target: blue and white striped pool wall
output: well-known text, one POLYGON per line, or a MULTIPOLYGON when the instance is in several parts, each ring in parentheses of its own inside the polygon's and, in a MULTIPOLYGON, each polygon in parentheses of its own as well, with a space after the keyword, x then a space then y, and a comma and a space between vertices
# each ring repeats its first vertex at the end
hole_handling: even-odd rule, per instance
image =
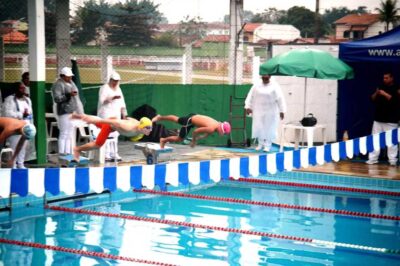
POLYGON ((350 140, 313 147, 268 154, 257 154, 246 157, 242 157, 192 162, 172 162, 164 164, 107 167, 61 168, 0 169, 0 198, 7 199, 13 192, 23 198, 30 194, 36 197, 43 197, 46 192, 54 196, 61 194, 69 196, 78 193, 86 193, 93 192, 100 193, 105 190, 114 191, 119 190, 126 192, 134 188, 140 189, 144 186, 150 189, 156 187, 163 189, 168 185, 176 187, 181 186, 196 185, 223 181, 232 177, 236 179, 242 177, 255 177, 303 182, 326 182, 337 185, 360 185, 364 187, 380 187, 398 190, 400 186, 399 181, 369 178, 365 178, 298 172, 290 172, 294 169, 305 168, 315 165, 322 165, 333 161, 335 162, 361 154, 366 154, 371 151, 394 145, 399 145, 399 133, 398 129, 350 140))

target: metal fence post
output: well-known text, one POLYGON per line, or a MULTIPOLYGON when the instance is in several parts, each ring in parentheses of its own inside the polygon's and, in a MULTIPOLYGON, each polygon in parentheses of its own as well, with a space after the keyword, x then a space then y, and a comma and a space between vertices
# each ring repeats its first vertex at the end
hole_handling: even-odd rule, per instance
POLYGON ((192 54, 192 44, 187 44, 189 45, 186 45, 184 54, 182 57, 182 84, 192 84, 193 63, 192 54))

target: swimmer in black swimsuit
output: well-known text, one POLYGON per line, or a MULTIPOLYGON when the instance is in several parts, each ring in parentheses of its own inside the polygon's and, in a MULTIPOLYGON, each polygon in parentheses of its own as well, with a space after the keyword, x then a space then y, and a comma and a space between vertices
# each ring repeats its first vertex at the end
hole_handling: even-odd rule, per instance
POLYGON ((192 135, 192 140, 190 146, 194 147, 199 139, 202 139, 215 132, 218 132, 221 136, 225 134, 229 134, 231 130, 231 125, 227 122, 220 122, 210 117, 204 115, 194 114, 190 114, 183 117, 178 117, 174 115, 170 115, 164 116, 158 115, 153 118, 152 122, 163 121, 171 121, 182 125, 178 136, 172 136, 165 138, 160 138, 160 147, 163 148, 167 142, 181 142, 190 132, 193 127, 196 127, 192 135))

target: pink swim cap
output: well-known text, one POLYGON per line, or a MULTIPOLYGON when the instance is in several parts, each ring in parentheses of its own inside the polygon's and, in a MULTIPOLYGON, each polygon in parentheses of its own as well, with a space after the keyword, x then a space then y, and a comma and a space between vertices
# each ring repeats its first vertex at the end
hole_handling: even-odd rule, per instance
POLYGON ((231 131, 231 125, 229 124, 230 123, 225 121, 221 123, 221 127, 223 135, 224 134, 229 134, 231 131))

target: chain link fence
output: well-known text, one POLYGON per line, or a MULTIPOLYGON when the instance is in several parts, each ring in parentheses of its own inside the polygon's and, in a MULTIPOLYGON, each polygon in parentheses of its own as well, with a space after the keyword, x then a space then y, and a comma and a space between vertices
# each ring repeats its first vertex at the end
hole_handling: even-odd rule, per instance
MULTIPOLYGON (((57 78, 57 69, 70 64, 70 59, 76 59, 79 67, 81 84, 101 84, 107 80, 107 74, 113 69, 120 73, 122 78, 122 83, 164 84, 231 84, 229 77, 229 56, 231 47, 229 41, 229 25, 225 23, 211 23, 188 21, 176 24, 162 23, 154 19, 157 23, 150 23, 145 27, 146 20, 142 21, 143 30, 148 30, 149 40, 135 43, 128 40, 137 38, 134 32, 127 32, 125 38, 127 42, 120 42, 115 36, 120 33, 113 28, 124 27, 125 23, 118 20, 123 16, 138 20, 141 14, 132 13, 130 17, 118 9, 127 10, 121 3, 112 6, 115 12, 111 13, 110 9, 103 9, 94 1, 78 8, 75 0, 70 0, 69 7, 76 11, 69 11, 69 16, 61 15, 68 6, 68 0, 57 1, 45 0, 46 46, 46 82, 51 83, 57 78), (92 36, 85 36, 85 29, 94 29, 92 36), (86 19, 94 16, 102 19, 86 19), (187 32, 188 27, 196 32, 187 32), (56 30, 59 34, 56 41, 56 30), (62 51, 57 54, 57 48, 62 51), (70 49, 61 49, 66 47, 70 49)), ((10 12, 7 16, 2 15, 1 30, 3 41, 2 59, 4 63, 3 70, 3 82, 14 82, 20 80, 21 74, 29 70, 28 41, 28 29, 26 0, 4 2, 10 12), (23 9, 18 5, 24 5, 23 9)), ((254 59, 258 56, 265 57, 266 53, 265 47, 251 47, 244 44, 243 51, 242 78, 242 84, 252 83, 254 59)))

